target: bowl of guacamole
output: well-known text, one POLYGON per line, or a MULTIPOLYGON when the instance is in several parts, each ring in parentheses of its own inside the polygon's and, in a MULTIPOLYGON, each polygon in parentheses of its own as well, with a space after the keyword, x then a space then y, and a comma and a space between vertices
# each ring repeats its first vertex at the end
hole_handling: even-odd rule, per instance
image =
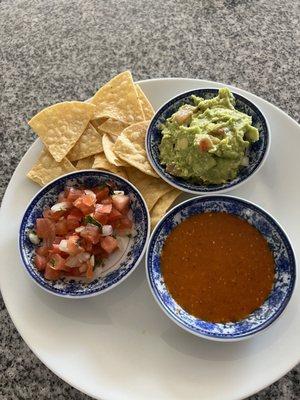
POLYGON ((227 86, 219 89, 199 89, 190 91, 177 96, 169 101, 156 113, 149 126, 146 139, 146 146, 148 157, 153 167, 160 176, 170 184, 184 191, 197 194, 228 191, 244 182, 260 168, 267 155, 270 143, 269 130, 267 121, 257 106, 242 96, 232 92, 227 86))

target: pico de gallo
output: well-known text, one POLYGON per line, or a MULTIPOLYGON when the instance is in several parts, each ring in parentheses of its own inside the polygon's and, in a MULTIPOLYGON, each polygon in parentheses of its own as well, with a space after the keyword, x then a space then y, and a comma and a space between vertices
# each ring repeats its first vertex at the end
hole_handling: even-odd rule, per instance
POLYGON ((36 246, 34 260, 36 268, 43 273, 45 278, 49 280, 56 280, 64 276, 93 278, 95 268, 103 266, 103 261, 119 248, 118 236, 130 236, 133 224, 130 209, 130 198, 122 191, 118 191, 116 187, 111 181, 106 184, 88 189, 72 187, 67 187, 59 194, 57 203, 44 209, 42 218, 37 218, 34 229, 28 233, 29 238, 36 246))

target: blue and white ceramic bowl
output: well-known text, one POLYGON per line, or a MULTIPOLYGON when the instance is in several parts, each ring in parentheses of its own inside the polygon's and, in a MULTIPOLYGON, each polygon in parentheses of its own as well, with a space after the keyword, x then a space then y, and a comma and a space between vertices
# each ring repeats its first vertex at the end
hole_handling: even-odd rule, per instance
POLYGON ((19 247, 21 258, 26 270, 32 279, 41 287, 47 291, 59 296, 70 298, 82 298, 97 295, 105 292, 111 289, 126 279, 138 265, 144 254, 149 237, 150 231, 150 219, 148 210, 145 202, 139 191, 128 181, 114 174, 105 171, 89 170, 82 170, 82 171, 71 173, 63 176, 53 181, 39 191, 29 204, 22 219, 19 234, 19 247), (125 249, 115 264, 117 264, 103 277, 98 277, 89 282, 84 280, 64 278, 56 281, 51 281, 44 278, 43 274, 36 269, 33 262, 34 252, 35 247, 28 238, 28 230, 33 228, 36 219, 40 217, 45 206, 54 204, 57 200, 58 194, 64 189, 66 185, 89 187, 100 185, 110 179, 117 184, 118 190, 122 190, 130 196, 131 201, 134 225, 134 231, 131 238, 127 238, 125 249))
POLYGON ((195 194, 201 194, 224 193, 239 186, 250 178, 259 170, 266 158, 270 147, 270 129, 267 120, 257 106, 247 99, 240 95, 233 92, 236 102, 236 109, 252 117, 252 123, 259 131, 260 135, 260 139, 249 147, 247 155, 249 158, 249 165, 241 168, 236 178, 229 182, 221 184, 212 184, 208 185, 195 183, 172 175, 166 171, 165 166, 161 165, 159 147, 162 136, 159 127, 182 105, 187 103, 192 105, 191 95, 195 95, 207 99, 214 97, 218 94, 218 89, 206 88, 208 89, 198 89, 189 91, 181 94, 173 98, 163 105, 155 114, 149 126, 146 137, 146 149, 148 158, 152 166, 159 176, 171 185, 183 191, 195 194))
POLYGON ((296 263, 294 253, 288 237, 278 223, 264 210, 250 202, 239 198, 222 195, 207 195, 209 196, 195 197, 176 206, 159 222, 151 236, 146 256, 146 267, 149 284, 153 295, 164 312, 177 324, 184 329, 198 336, 208 339, 228 342, 248 338, 264 330, 278 318, 287 305, 292 295, 296 278, 296 263), (222 323, 212 323, 197 318, 187 313, 171 296, 166 286, 161 272, 160 257, 165 240, 172 230, 184 220, 193 215, 205 212, 224 212, 236 215, 248 222, 258 229, 267 240, 274 255, 275 263, 275 281, 270 295, 262 306, 256 310, 246 318, 238 322, 222 323))

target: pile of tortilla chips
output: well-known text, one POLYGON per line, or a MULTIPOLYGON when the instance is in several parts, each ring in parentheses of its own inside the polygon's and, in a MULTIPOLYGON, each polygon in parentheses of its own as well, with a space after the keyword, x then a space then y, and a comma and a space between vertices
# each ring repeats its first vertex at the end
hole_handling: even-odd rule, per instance
POLYGON ((181 192, 170 186, 158 177, 148 161, 145 148, 145 135, 150 120, 154 113, 152 106, 140 87, 134 83, 130 71, 125 71, 115 77, 97 91, 91 100, 87 102, 81 102, 75 101, 59 103, 42 110, 29 121, 30 126, 43 142, 44 148, 37 162, 28 173, 28 177, 42 186, 61 175, 78 170, 91 168, 106 170, 126 178, 137 187, 143 196, 149 209, 153 228, 181 192))

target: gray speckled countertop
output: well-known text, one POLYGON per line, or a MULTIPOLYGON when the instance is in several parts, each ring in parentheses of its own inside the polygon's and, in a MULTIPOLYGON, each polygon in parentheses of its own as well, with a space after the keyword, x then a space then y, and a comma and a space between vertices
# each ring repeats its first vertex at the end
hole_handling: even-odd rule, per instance
MULTIPOLYGON (((300 42, 299 27, 300 3, 296 0, 115 0, 50 0, 0 0, 0 134, 1 139, 0 184, 1 198, 16 166, 35 137, 26 124, 27 118, 45 106, 59 101, 73 99, 83 100, 91 96, 99 86, 110 77, 129 67, 136 80, 154 77, 180 77, 203 78, 228 83, 250 91, 272 102, 298 121, 300 117, 299 85, 300 67, 300 42)), ((0 400, 39 399, 72 399, 82 400, 88 398, 59 379, 36 358, 16 332, 1 298, 0 303, 0 400)), ((250 399, 252 400, 295 400, 300 398, 299 366, 278 381, 250 399)))

